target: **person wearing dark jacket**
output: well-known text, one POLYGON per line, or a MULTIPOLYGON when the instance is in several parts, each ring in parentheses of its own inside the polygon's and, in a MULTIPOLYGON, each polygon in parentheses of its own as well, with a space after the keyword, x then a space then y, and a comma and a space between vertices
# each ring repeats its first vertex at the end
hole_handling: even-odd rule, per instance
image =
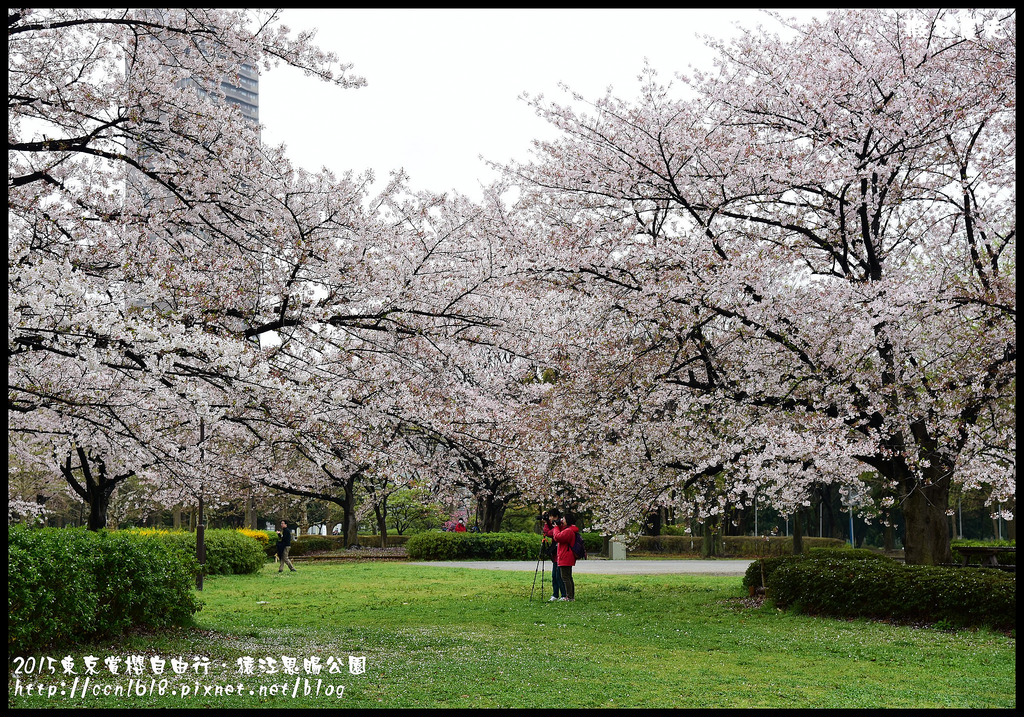
POLYGON ((276 547, 279 560, 279 573, 283 572, 286 563, 291 571, 295 572, 296 570, 289 557, 290 548, 292 543, 292 535, 285 521, 282 520, 280 526, 278 533, 279 537, 276 547))
POLYGON ((580 530, 563 515, 552 528, 552 536, 557 546, 557 562, 560 574, 565 587, 566 600, 571 601, 575 600, 575 593, 572 568, 576 563, 576 557, 571 548, 580 530))
POLYGON ((552 596, 548 601, 554 601, 566 598, 566 592, 557 561, 557 544, 553 539, 553 529, 560 516, 559 511, 555 509, 544 515, 542 526, 542 531, 545 537, 544 542, 546 553, 552 564, 552 596))

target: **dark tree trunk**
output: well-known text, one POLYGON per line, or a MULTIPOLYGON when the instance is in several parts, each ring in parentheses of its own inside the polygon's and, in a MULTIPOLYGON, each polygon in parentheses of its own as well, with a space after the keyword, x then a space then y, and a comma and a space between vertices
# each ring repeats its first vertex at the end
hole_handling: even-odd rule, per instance
POLYGON ((499 531, 506 507, 504 501, 495 497, 492 492, 477 496, 477 521, 481 531, 487 533, 499 531))
MULTIPOLYGON (((952 562, 949 519, 946 513, 949 507, 950 489, 954 466, 939 454, 922 424, 913 425, 915 441, 914 447, 930 462, 920 475, 916 475, 903 460, 890 457, 871 457, 864 459, 883 475, 898 486, 898 497, 904 519, 904 555, 906 564, 937 565, 952 562)), ((904 437, 898 433, 892 440, 895 455, 906 453, 904 437)))
POLYGON ((702 558, 721 557, 722 553, 722 544, 721 531, 716 524, 706 521, 703 525, 703 537, 701 549, 702 558))
POLYGON ((949 481, 948 474, 943 478, 943 467, 938 465, 928 468, 927 473, 933 475, 933 479, 917 480, 912 477, 905 478, 901 483, 903 511, 905 522, 904 548, 906 564, 935 565, 952 562, 950 543, 949 521, 946 513, 949 503, 949 481))
POLYGON ((61 473, 70 486, 85 502, 89 509, 87 528, 93 531, 101 530, 107 523, 107 515, 112 494, 118 485, 130 476, 134 475, 134 471, 112 477, 107 476, 105 463, 102 459, 90 457, 82 447, 76 447, 75 452, 79 460, 78 469, 82 470, 83 481, 79 482, 74 474, 73 455, 69 452, 64 463, 59 466, 61 473))
POLYGON ((803 536, 803 511, 798 509, 794 514, 793 519, 793 554, 797 555, 804 553, 803 536))
POLYGON ((245 500, 245 508, 244 527, 253 530, 257 529, 257 521, 255 505, 255 499, 251 491, 245 500))
POLYGON ((356 518, 354 509, 349 510, 342 505, 344 511, 343 526, 344 542, 346 547, 348 547, 359 544, 358 527, 358 522, 356 518))
POLYGON ((93 531, 97 531, 105 527, 107 523, 107 514, 111 496, 114 488, 94 488, 90 490, 86 499, 89 505, 89 516, 87 525, 87 529, 93 531))
POLYGON ((884 549, 887 553, 895 550, 895 531, 892 525, 886 525, 883 530, 884 549))
POLYGON ((345 547, 359 544, 358 531, 358 521, 356 517, 355 506, 355 486, 359 472, 350 475, 348 479, 344 482, 344 487, 343 500, 339 503, 343 510, 343 521, 344 541, 345 547))
POLYGON ((387 548, 387 529, 386 520, 388 512, 386 503, 374 502, 373 506, 377 522, 378 531, 380 536, 380 548, 387 548))
POLYGON ((643 534, 651 536, 657 536, 661 534, 662 524, 662 514, 660 510, 649 513, 644 525, 643 534))
MULTIPOLYGON (((906 564, 933 565, 952 562, 948 519, 946 512, 949 506, 949 492, 954 466, 940 451, 939 446, 924 420, 916 420, 909 425, 909 432, 895 431, 887 440, 888 455, 869 456, 865 461, 898 486, 900 503, 905 521, 904 534, 904 555, 906 564), (927 466, 916 476, 904 456, 914 456, 927 466)), ((890 392, 887 408, 895 415, 900 409, 896 397, 900 388, 896 379, 894 351, 888 341, 882 340, 877 348, 883 362, 882 383, 884 389, 890 392)), ((961 419, 970 422, 976 413, 973 409, 966 409, 961 415, 961 419)), ((878 334, 882 328, 880 324, 875 330, 878 334)))

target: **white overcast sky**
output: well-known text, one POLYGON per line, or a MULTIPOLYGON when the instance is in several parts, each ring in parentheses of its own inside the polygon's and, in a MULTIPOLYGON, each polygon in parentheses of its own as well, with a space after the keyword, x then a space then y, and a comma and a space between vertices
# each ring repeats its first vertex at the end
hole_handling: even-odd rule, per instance
MULTIPOLYGON (((724 39, 739 34, 736 24, 754 31, 759 24, 774 32, 783 29, 770 17, 755 10, 545 9, 285 9, 282 20, 294 31, 317 29, 317 44, 334 52, 368 83, 366 87, 347 90, 316 81, 291 68, 277 68, 260 75, 260 117, 266 144, 286 144, 292 162, 314 172, 324 166, 337 173, 374 169, 378 189, 393 169, 405 168, 413 188, 460 192, 479 199, 479 185, 496 177, 479 157, 499 162, 529 159, 530 140, 552 136, 552 131, 519 96, 525 92, 565 103, 571 99, 558 88, 561 82, 591 100, 602 96, 609 85, 624 99, 636 98, 645 57, 665 82, 691 66, 711 69, 713 54, 697 36, 701 33, 724 39)), ((825 15, 827 10, 779 10, 780 14, 804 20, 825 15)))

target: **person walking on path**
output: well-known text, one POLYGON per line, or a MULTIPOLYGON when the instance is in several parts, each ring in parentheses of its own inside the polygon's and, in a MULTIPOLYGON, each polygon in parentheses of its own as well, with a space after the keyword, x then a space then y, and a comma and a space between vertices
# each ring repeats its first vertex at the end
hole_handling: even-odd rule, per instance
POLYGON ((553 538, 553 529, 560 516, 558 509, 553 509, 544 515, 544 520, 542 524, 542 531, 545 537, 544 539, 545 553, 552 563, 552 596, 548 601, 555 601, 566 597, 565 587, 557 561, 557 545, 553 538))
POLYGON ((290 548, 292 543, 292 535, 285 521, 283 519, 280 524, 280 530, 278 531, 279 539, 276 545, 279 561, 279 573, 283 572, 285 564, 287 564, 291 572, 295 572, 296 570, 289 557, 290 548))
POLYGON ((572 520, 563 515, 556 522, 552 529, 552 536, 557 546, 557 563, 564 586, 566 596, 562 599, 574 602, 575 596, 574 583, 572 573, 572 568, 576 563, 576 557, 572 548, 579 531, 572 520))

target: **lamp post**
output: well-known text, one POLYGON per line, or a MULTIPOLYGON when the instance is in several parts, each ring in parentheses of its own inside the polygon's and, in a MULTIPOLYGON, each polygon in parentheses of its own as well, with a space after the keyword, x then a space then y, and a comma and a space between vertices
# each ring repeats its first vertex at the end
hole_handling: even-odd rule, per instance
MULTIPOLYGON (((199 565, 196 580, 196 586, 199 591, 203 591, 203 577, 206 559, 205 542, 205 524, 203 490, 201 486, 198 505, 198 515, 196 537, 196 551, 197 561, 199 565)), ((204 449, 202 446, 205 440, 205 422, 201 417, 200 426, 200 458, 202 459, 204 449)))
POLYGON ((855 509, 865 504, 864 501, 863 496, 858 496, 851 492, 846 498, 847 508, 849 512, 849 535, 851 548, 856 547, 855 543, 854 524, 853 518, 855 509))

